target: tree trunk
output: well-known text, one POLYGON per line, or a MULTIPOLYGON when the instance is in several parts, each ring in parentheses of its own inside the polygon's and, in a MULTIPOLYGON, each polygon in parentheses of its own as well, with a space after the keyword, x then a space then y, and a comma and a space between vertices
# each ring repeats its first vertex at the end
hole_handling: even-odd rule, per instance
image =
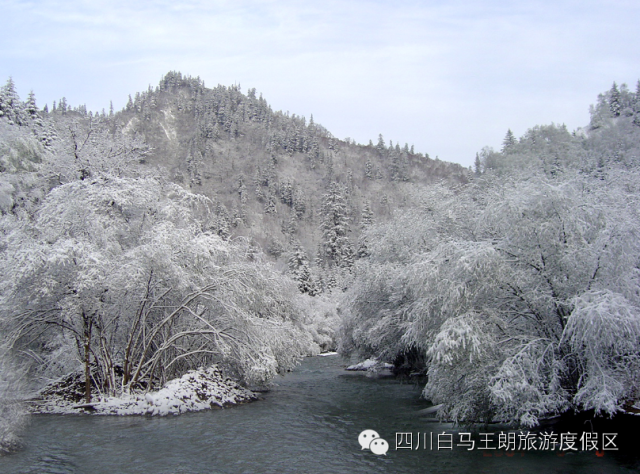
POLYGON ((90 359, 90 347, 92 324, 92 319, 88 316, 83 307, 82 314, 84 329, 84 351, 85 373, 85 403, 89 404, 91 401, 91 382, 90 359))

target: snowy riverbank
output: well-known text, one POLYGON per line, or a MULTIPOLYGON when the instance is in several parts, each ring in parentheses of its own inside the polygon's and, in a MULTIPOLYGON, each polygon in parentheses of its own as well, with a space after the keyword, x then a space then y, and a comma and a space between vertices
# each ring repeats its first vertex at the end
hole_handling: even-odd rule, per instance
POLYGON ((361 371, 378 372, 384 370, 390 370, 394 368, 393 364, 386 363, 378 360, 379 359, 366 359, 366 360, 356 364, 348 366, 345 370, 350 371, 361 371))
POLYGON ((242 387, 236 382, 229 378, 225 377, 217 367, 190 371, 178 379, 174 379, 166 383, 162 389, 147 393, 142 392, 126 394, 116 397, 98 396, 89 404, 77 403, 69 400, 59 394, 44 396, 42 400, 35 401, 30 409, 34 413, 67 414, 74 414, 86 412, 103 415, 158 415, 162 416, 234 405, 253 401, 259 399, 257 394, 242 387))

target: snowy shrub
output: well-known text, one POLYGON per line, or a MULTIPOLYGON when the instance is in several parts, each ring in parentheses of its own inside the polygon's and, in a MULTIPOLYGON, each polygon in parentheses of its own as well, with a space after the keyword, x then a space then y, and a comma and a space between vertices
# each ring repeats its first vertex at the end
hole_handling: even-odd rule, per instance
POLYGON ((605 174, 578 173, 566 167, 561 173, 524 174, 490 178, 460 190, 462 204, 476 197, 474 214, 453 205, 439 206, 433 196, 425 198, 426 209, 413 212, 414 225, 404 216, 368 231, 368 236, 378 235, 381 240, 367 247, 371 255, 358 261, 356 282, 344 298, 345 315, 341 332, 342 352, 358 352, 389 360, 411 347, 427 354, 429 379, 423 394, 435 403, 443 403, 442 416, 459 422, 504 421, 532 427, 542 419, 573 409, 612 414, 628 401, 639 398, 640 330, 638 315, 640 304, 640 217, 637 202, 640 180, 636 169, 610 167, 605 174))
POLYGON ((273 270, 255 254, 248 260, 245 242, 230 243, 207 231, 212 204, 208 199, 156 178, 127 178, 107 177, 75 181, 54 188, 40 205, 33 221, 5 222, 6 247, 0 263, 4 275, 2 305, 8 316, 3 325, 16 353, 31 352, 40 363, 32 365, 32 374, 46 381, 83 366, 88 379, 91 364, 98 365, 97 389, 107 393, 126 391, 141 384, 162 383, 191 369, 215 363, 247 383, 264 384, 277 373, 290 369, 312 344, 302 327, 300 309, 293 301, 297 293, 293 282, 273 270))
POLYGON ((443 323, 441 329, 427 352, 429 360, 428 381, 423 392, 424 396, 435 404, 443 404, 438 416, 458 422, 489 422, 492 418, 495 408, 491 401, 488 381, 495 370, 496 360, 498 356, 490 327, 483 316, 475 313, 470 313, 449 319, 443 323))
POLYGON ((530 427, 537 426, 541 418, 564 412, 569 406, 569 394, 563 388, 561 384, 566 368, 556 354, 557 348, 555 344, 538 339, 517 347, 517 353, 507 358, 500 366, 496 374, 490 381, 490 389, 492 398, 496 411, 494 418, 501 421, 514 422, 522 426, 530 427))
POLYGON ((633 305, 621 295, 607 290, 591 291, 576 297, 574 301, 574 309, 567 322, 562 340, 570 347, 580 372, 580 377, 574 399, 576 406, 613 415, 624 401, 637 399, 640 395, 640 308, 633 305))
POLYGON ((306 331, 308 331, 313 341, 318 347, 318 352, 332 351, 336 349, 337 341, 337 334, 340 323, 340 317, 336 299, 327 294, 322 294, 314 297, 306 295, 301 295, 300 299, 304 309, 304 324, 306 331))

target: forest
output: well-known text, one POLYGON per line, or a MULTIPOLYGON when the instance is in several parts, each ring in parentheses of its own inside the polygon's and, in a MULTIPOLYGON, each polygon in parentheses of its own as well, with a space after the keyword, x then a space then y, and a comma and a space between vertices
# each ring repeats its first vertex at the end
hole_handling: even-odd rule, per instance
POLYGON ((397 372, 426 374, 423 397, 441 406, 440 417, 460 423, 506 422, 530 428, 559 413, 591 410, 610 417, 640 399, 640 80, 635 92, 615 83, 590 107, 591 123, 573 132, 558 124, 534 126, 518 139, 509 129, 500 150, 485 148, 478 152, 473 170, 439 160, 379 136, 365 145, 338 139, 314 120, 273 110, 252 88, 244 95, 239 86, 207 88, 202 80, 170 71, 155 88, 133 95, 123 110, 88 111, 84 105, 72 107, 65 98, 39 109, 33 92, 22 102, 11 78, 0 91, 0 444, 10 445, 27 415, 23 401, 73 373, 83 385, 77 402, 157 389, 191 370, 213 366, 245 387, 265 387, 277 375, 292 369, 302 357, 329 350, 393 363, 397 372))

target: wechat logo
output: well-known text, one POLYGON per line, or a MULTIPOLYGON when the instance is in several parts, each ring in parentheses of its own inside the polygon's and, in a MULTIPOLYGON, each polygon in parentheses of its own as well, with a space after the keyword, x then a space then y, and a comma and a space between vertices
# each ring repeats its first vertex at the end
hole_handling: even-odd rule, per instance
POLYGON ((377 455, 386 455, 389 448, 388 442, 380 437, 380 436, 376 431, 372 430, 365 430, 360 433, 358 437, 358 441, 361 446, 361 450, 368 449, 372 452, 377 455))

